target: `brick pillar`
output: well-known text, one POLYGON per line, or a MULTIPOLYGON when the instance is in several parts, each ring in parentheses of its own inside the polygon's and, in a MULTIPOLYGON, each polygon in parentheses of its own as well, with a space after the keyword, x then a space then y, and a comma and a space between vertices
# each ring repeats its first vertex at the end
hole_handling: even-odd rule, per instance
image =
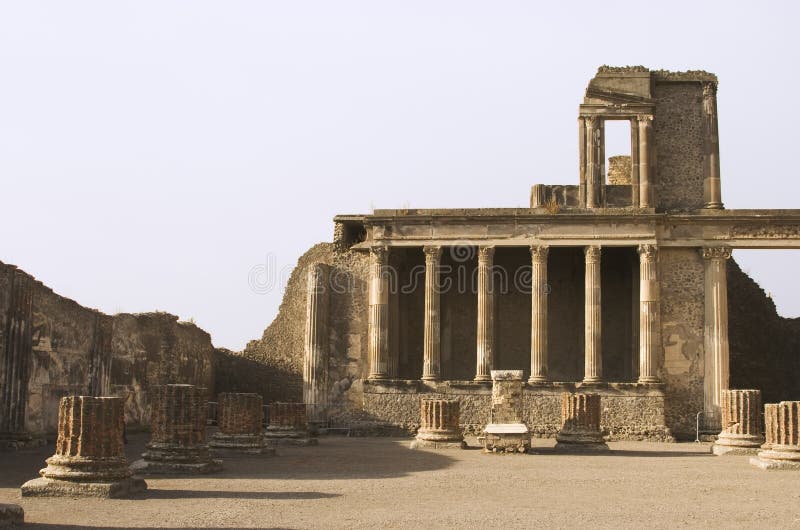
POLYGON ((143 474, 172 473, 209 473, 221 470, 221 461, 211 459, 206 441, 207 401, 205 389, 187 384, 171 384, 154 388, 153 392, 151 420, 151 438, 142 459, 133 464, 134 470, 143 474))
POLYGON ((274 454, 274 449, 266 445, 263 423, 264 416, 262 396, 254 393, 221 393, 218 397, 218 424, 219 430, 212 437, 208 445, 216 450, 229 450, 257 454, 274 454))
POLYGON ((761 435, 761 390, 722 390, 721 395, 721 423, 722 429, 712 449, 714 454, 718 455, 729 454, 755 454, 765 439, 761 435))
POLYGON ((273 402, 269 408, 269 424, 266 429, 265 435, 270 442, 278 444, 307 445, 316 445, 319 441, 309 433, 306 404, 300 403, 273 402))
POLYGON ((556 448, 560 450, 607 450, 608 448, 603 438, 600 426, 601 418, 601 398, 598 394, 568 393, 564 392, 562 396, 561 421, 562 425, 557 437, 557 443, 556 448))
POLYGON ((768 428, 771 445, 769 449, 761 450, 756 458, 751 458, 750 463, 764 470, 777 469, 783 469, 800 470, 800 401, 782 401, 773 407, 765 408, 765 414, 770 416, 766 421, 768 428))
POLYGON ((430 447, 435 448, 466 447, 463 440, 463 435, 460 425, 460 410, 459 401, 454 400, 431 398, 421 398, 420 403, 420 426, 415 440, 412 444, 411 448, 430 447))
POLYGON ((47 467, 39 472, 42 478, 32 480, 22 486, 22 496, 93 496, 118 497, 146 489, 144 481, 132 478, 132 472, 128 465, 123 446, 124 410, 122 398, 110 397, 69 396, 62 398, 59 404, 59 423, 55 454, 47 459, 47 467))

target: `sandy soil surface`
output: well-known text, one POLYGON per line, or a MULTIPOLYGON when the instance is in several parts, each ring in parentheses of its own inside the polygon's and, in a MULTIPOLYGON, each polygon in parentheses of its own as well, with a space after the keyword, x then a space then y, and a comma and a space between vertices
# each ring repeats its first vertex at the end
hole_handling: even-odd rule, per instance
MULTIPOLYGON (((129 500, 20 498, 18 486, 33 477, 53 448, 15 453, 0 453, 0 501, 22 504, 29 528, 222 527, 262 528, 269 527, 295 528, 442 527, 644 527, 800 527, 800 471, 763 472, 749 465, 747 457, 713 457, 707 444, 612 443, 609 454, 579 455, 554 454, 551 440, 535 441, 536 455, 487 455, 478 450, 413 451, 406 439, 323 437, 317 447, 280 448, 277 457, 246 456, 226 459, 224 472, 209 476, 148 478, 149 491, 129 500)), ((147 435, 134 435, 128 448, 130 458, 139 457, 147 435)))

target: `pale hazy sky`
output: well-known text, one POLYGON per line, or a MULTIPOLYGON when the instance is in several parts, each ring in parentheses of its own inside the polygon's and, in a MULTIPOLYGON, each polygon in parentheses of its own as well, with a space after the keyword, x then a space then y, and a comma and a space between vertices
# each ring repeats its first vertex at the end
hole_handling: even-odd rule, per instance
MULTIPOLYGON (((265 262, 286 272, 312 243, 331 240, 334 214, 369 212, 372 207, 433 207, 526 206, 532 183, 577 183, 577 105, 598 64, 642 64, 652 68, 705 69, 718 74, 723 199, 727 207, 797 208, 797 119, 790 107, 800 86, 798 8, 790 2, 612 2, 536 2, 220 1, 36 1, 0 2, 0 197, 0 260, 20 266, 65 296, 107 312, 163 310, 191 318, 212 334, 215 345, 237 349, 260 334, 276 313, 282 294, 280 285, 263 295, 251 291, 247 273, 265 262)), ((783 315, 800 316, 800 289, 794 283, 800 252, 737 251, 734 256, 771 292, 783 315)))

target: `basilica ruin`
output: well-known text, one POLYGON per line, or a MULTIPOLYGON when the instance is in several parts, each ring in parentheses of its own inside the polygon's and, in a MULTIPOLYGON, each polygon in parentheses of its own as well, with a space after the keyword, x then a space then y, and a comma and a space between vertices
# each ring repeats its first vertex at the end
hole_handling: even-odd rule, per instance
MULTIPOLYGON (((418 442, 461 447, 463 435, 484 435, 493 418, 492 371, 513 373, 516 435, 555 438, 567 420, 598 445, 605 440, 671 441, 694 438, 699 414, 719 432, 724 418, 737 417, 739 409, 721 410, 724 392, 732 388, 756 388, 764 404, 797 398, 800 337, 798 322, 780 318, 764 293, 729 260, 734 249, 800 247, 800 210, 725 210, 722 202, 715 75, 700 71, 682 72, 603 66, 590 81, 578 110, 577 174, 573 185, 532 185, 529 208, 425 209, 376 210, 367 214, 335 216, 333 242, 317 244, 301 257, 288 285, 279 314, 260 339, 236 353, 213 347, 207 333, 166 313, 106 315, 61 297, 17 267, 0 263, 0 446, 9 449, 34 447, 57 433, 60 399, 71 396, 118 396, 129 428, 148 428, 163 415, 165 385, 194 385, 210 399, 240 399, 240 409, 221 405, 223 429, 211 442, 246 437, 258 451, 268 452, 260 435, 261 401, 271 409, 265 439, 314 445, 317 434, 343 429, 352 434, 419 434, 418 442), (613 119, 630 125, 630 156, 606 156, 605 125, 613 119)), ((761 428, 748 415, 748 430, 728 429, 727 443, 746 435, 753 446, 761 428)), ((202 408, 195 398, 196 438, 208 463, 202 408)))

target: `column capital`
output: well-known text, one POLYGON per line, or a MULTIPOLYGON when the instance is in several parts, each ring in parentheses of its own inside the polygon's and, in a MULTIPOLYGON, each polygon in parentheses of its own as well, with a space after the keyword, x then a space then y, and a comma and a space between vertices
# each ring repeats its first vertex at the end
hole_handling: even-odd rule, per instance
POLYGON ((479 262, 485 262, 493 258, 495 250, 495 246, 478 246, 478 258, 479 262))
POLYGON ((638 121, 640 126, 645 125, 650 125, 650 123, 654 120, 654 116, 651 114, 641 114, 637 115, 637 121, 638 121))
POLYGON ((599 263, 601 258, 601 247, 596 245, 584 247, 584 251, 585 257, 587 263, 599 263))
POLYGON ((729 247, 722 247, 703 247, 700 252, 703 258, 707 260, 726 260, 731 258, 732 253, 732 249, 729 247))
POLYGON ((386 265, 388 258, 389 248, 385 245, 375 245, 370 248, 370 257, 373 263, 381 265, 386 265))
POLYGON ((650 244, 642 244, 638 246, 638 253, 640 257, 640 261, 655 262, 657 258, 658 248, 656 245, 650 244))
POLYGON ((425 255, 426 261, 431 260, 438 262, 441 257, 442 253, 442 247, 440 246, 427 245, 423 247, 423 251, 425 255))
POLYGON ((537 263, 546 263, 548 257, 549 251, 549 247, 544 245, 540 245, 532 244, 530 247, 530 251, 533 261, 537 263))

